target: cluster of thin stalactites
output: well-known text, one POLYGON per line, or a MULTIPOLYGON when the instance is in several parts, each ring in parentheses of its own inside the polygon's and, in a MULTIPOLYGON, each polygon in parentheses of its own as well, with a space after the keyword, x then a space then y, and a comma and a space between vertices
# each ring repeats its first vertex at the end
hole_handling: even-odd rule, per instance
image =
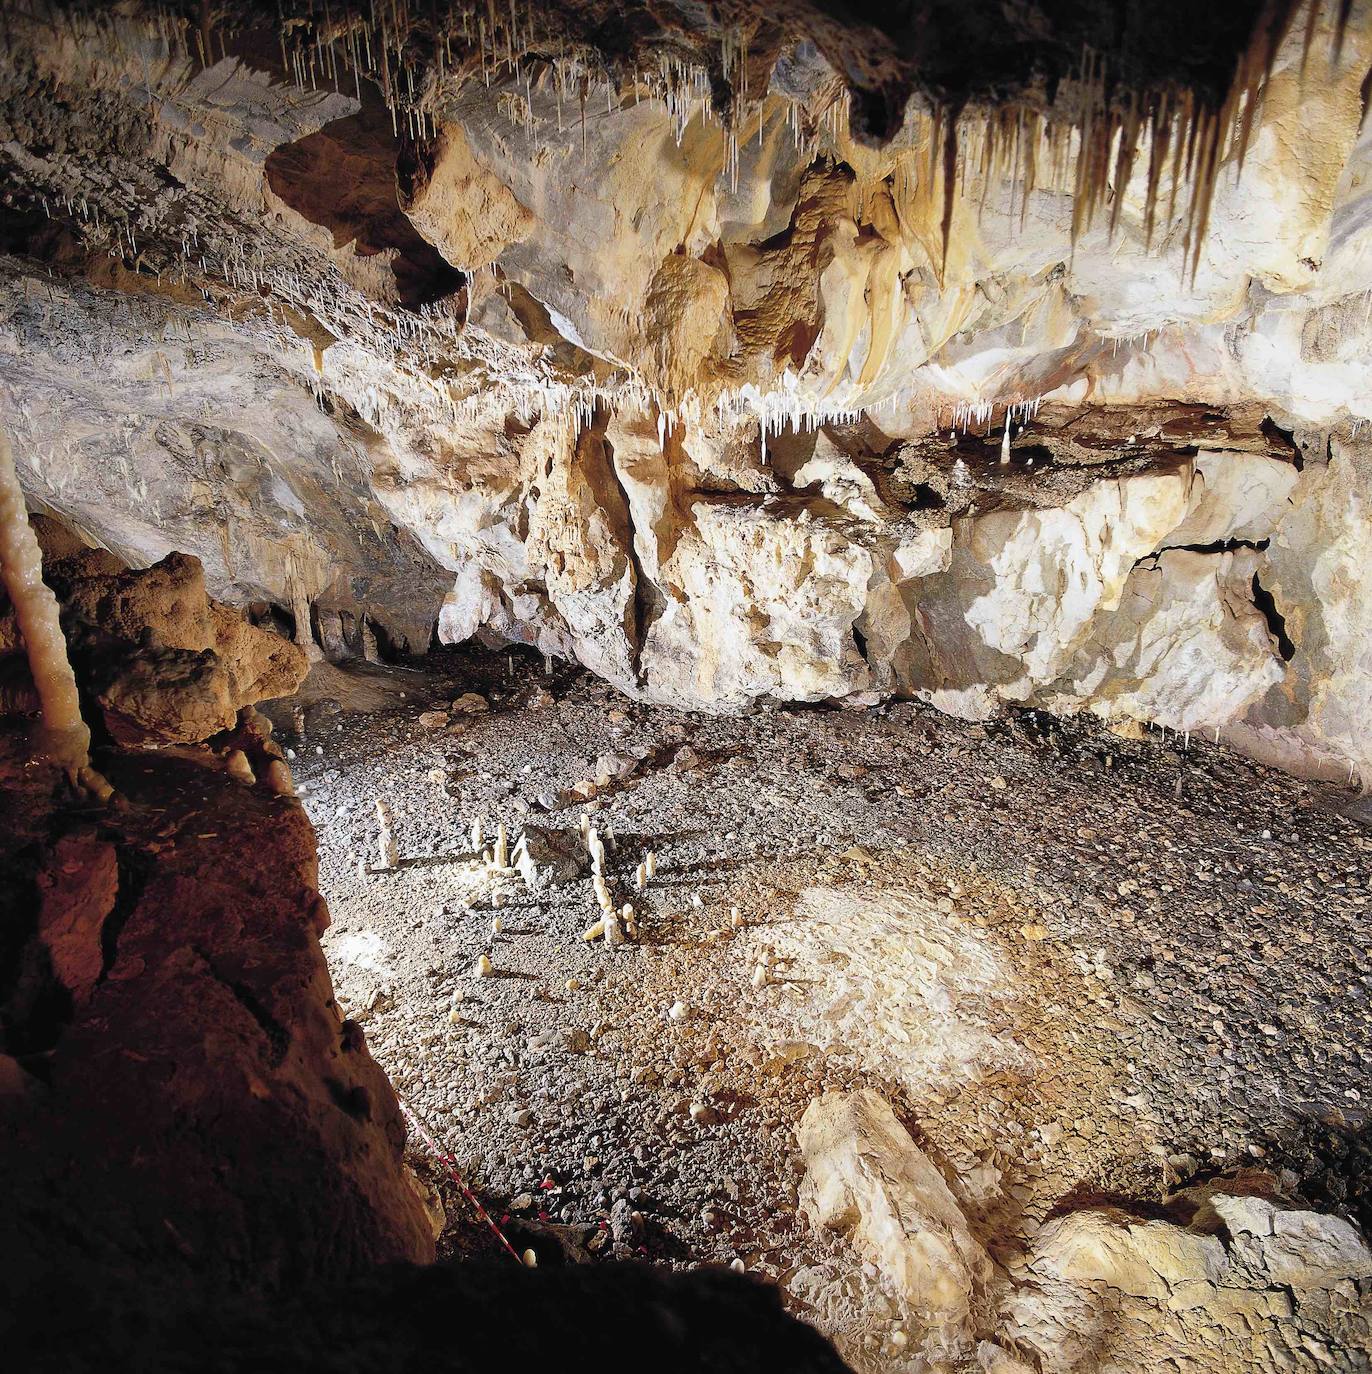
MULTIPOLYGON (((1226 163, 1241 169, 1278 51, 1298 25, 1303 26, 1301 68, 1308 68, 1323 12, 1329 6, 1330 61, 1339 61, 1352 0, 1267 0, 1221 103, 1178 85, 1140 91, 1121 84, 1106 58, 1087 52, 1076 80, 1061 83, 1051 99, 1030 85, 1003 105, 929 108, 923 119, 926 162, 913 173, 941 192, 944 264, 957 188, 979 172, 982 190, 998 180, 1018 189, 1021 210, 1038 184, 1064 189, 1073 194, 1072 241, 1105 215, 1112 233, 1118 227, 1125 188, 1138 168, 1146 168, 1142 232, 1150 248, 1159 222, 1180 225, 1187 263, 1194 272, 1205 237, 1217 174, 1226 163)), ((657 54, 655 65, 628 72, 609 69, 600 55, 569 39, 555 11, 513 1, 451 4, 445 14, 400 0, 322 7, 311 0, 308 15, 286 19, 281 30, 282 60, 298 84, 345 88, 362 73, 376 81, 397 125, 415 138, 432 134, 440 124, 446 91, 478 74, 488 85, 500 79, 531 86, 536 71, 546 72, 570 118, 583 117, 589 104, 658 99, 670 112, 679 134, 695 116, 720 123, 730 144, 724 170, 736 179, 738 143, 768 89, 748 82, 750 29, 746 22, 721 24, 714 61, 675 49, 657 54), (726 110, 715 108, 713 66, 733 95, 726 110)), ((798 142, 815 142, 825 130, 847 129, 848 94, 836 80, 819 89, 816 109, 796 105, 791 118, 798 142)), ((196 34, 200 51, 213 50, 213 36, 196 34)))
MULTIPOLYGON (((993 184, 1008 188, 1010 212, 1023 216, 1036 187, 1072 196, 1072 243, 1102 219, 1116 231, 1134 174, 1142 175, 1141 234, 1150 249, 1162 227, 1170 244, 1181 243, 1186 264, 1194 275, 1207 233, 1212 197, 1221 167, 1242 168, 1269 78, 1282 46, 1302 28, 1301 70, 1320 65, 1311 59, 1321 27, 1330 34, 1329 59, 1338 61, 1351 0, 1268 0, 1239 60, 1226 98, 1219 104, 1182 86, 1133 91, 1120 83, 1107 60, 1086 54, 1078 76, 1049 92, 1029 83, 1004 104, 930 108, 914 103, 892 149, 892 188, 898 203, 933 202, 941 219, 942 267, 946 271, 957 190, 975 188, 981 209, 993 184)), ((398 131, 418 140, 434 135, 473 79, 520 93, 536 140, 535 89, 548 94, 558 135, 592 109, 656 99, 668 110, 679 139, 693 119, 718 125, 727 144, 722 173, 737 183, 740 142, 762 129, 765 112, 781 100, 798 147, 832 155, 848 138, 849 95, 837 76, 819 83, 804 102, 783 96, 749 73, 750 30, 743 24, 721 24, 715 56, 664 45, 652 64, 625 71, 560 32, 557 12, 522 0, 413 6, 406 0, 368 0, 362 4, 301 0, 283 7, 278 33, 283 68, 300 88, 332 88, 361 97, 363 75, 378 85, 398 131), (726 109, 717 108, 715 69, 731 93, 726 109)), ((188 62, 211 62, 233 50, 238 35, 158 9, 140 21, 97 9, 67 19, 76 29, 89 24, 118 50, 156 45, 188 62)), ((429 336, 429 320, 415 321, 408 347, 423 347, 429 336)), ((110 237, 138 253, 131 221, 110 237)), ((455 320, 443 324, 441 347, 452 347, 455 320)), ((183 243, 186 261, 207 253, 183 243)))

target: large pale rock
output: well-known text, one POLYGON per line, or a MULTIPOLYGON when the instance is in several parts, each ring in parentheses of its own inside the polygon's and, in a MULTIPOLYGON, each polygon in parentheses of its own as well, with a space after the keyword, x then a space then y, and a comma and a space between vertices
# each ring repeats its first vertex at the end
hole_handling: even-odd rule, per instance
POLYGON ((1279 765, 1345 781, 1358 779, 1364 788, 1372 784, 1372 733, 1366 726, 1372 711, 1372 595, 1367 550, 1372 544, 1372 472, 1364 445, 1338 444, 1328 464, 1303 473, 1289 510, 1275 530, 1258 577, 1282 616, 1291 655, 1281 679, 1230 728, 1229 737, 1244 750, 1279 765))
POLYGON ((1290 464, 1257 455, 1214 452, 1157 473, 1101 480, 1057 508, 1000 511, 954 520, 945 562, 915 558, 914 566, 935 571, 874 587, 867 614, 869 649, 897 687, 961 714, 983 717, 1004 702, 1032 703, 1069 713, 1084 709, 1189 730, 1234 722, 1283 675, 1278 649, 1254 600, 1253 580, 1264 563, 1256 549, 1224 547, 1266 541, 1289 510, 1302 477, 1290 464))
POLYGON ((1229 1230, 1235 1252, 1255 1274, 1265 1276, 1272 1285, 1301 1289, 1326 1288, 1340 1280, 1372 1278, 1372 1250, 1357 1228, 1341 1217, 1279 1207, 1262 1198, 1218 1196, 1210 1204, 1229 1230))
POLYGON ((508 188, 476 161, 461 126, 446 127, 423 174, 411 184, 403 206, 409 218, 424 237, 437 246, 450 263, 471 270, 489 266, 505 248, 527 236, 535 226, 534 216, 517 200, 508 188))
POLYGON ((1372 1356, 1372 1303, 1347 1281, 1372 1275, 1372 1253, 1356 1229, 1341 1218, 1281 1207, 1263 1198, 1216 1193, 1188 1228, 1165 1221, 1140 1221, 1112 1211, 1087 1210, 1058 1217, 1039 1230, 1028 1255, 1010 1267, 1014 1287, 1003 1305, 1002 1339, 1053 1371, 1099 1374, 1181 1369, 1198 1374, 1220 1374, 1229 1370, 1278 1371, 1309 1367, 1317 1350, 1331 1368, 1361 1369, 1372 1356))
POLYGON ((1252 582, 1261 557, 1250 550, 1209 554, 1173 548, 1141 562, 1131 571, 1118 607, 1095 618, 1090 638, 1080 647, 1058 681, 1037 695, 1048 708, 1071 713, 1084 707, 1103 716, 1156 723, 1181 731, 1198 730, 1241 717, 1248 706, 1283 675, 1265 617, 1253 606, 1252 582))
POLYGON ((548 599, 568 627, 577 657, 595 672, 631 692, 637 683, 636 651, 638 638, 636 594, 638 580, 633 560, 627 503, 616 479, 603 434, 591 427, 576 435, 566 421, 545 421, 530 438, 539 453, 547 452, 541 495, 531 512, 529 536, 536 564, 542 568, 548 599))
POLYGON ((797 1132, 807 1171, 802 1190, 802 1204, 814 1223, 843 1233, 865 1258, 878 1265, 893 1295, 906 1305, 922 1332, 929 1356, 942 1359, 970 1353, 994 1277, 994 1266, 980 1243, 971 1235, 962 1212, 939 1171, 898 1122, 888 1103, 873 1091, 827 1094, 809 1104, 797 1132))

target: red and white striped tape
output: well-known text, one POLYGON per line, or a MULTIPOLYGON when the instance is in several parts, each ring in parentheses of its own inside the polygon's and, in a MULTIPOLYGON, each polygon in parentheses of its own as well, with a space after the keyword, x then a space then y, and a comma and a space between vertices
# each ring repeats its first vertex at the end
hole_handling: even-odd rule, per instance
POLYGON ((405 1102, 397 1096, 397 1100, 406 1119, 415 1133, 426 1146, 484 1223, 489 1227, 505 1250, 523 1267, 525 1262, 467 1184, 457 1167, 456 1159, 452 1152, 441 1147, 433 1135, 405 1102))

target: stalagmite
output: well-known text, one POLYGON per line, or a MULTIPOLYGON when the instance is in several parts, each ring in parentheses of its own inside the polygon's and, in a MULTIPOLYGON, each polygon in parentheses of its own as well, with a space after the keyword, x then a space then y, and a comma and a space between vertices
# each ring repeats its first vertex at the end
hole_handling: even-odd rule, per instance
POLYGON ((470 841, 472 852, 479 854, 484 850, 484 826, 481 818, 477 818, 472 823, 470 834, 470 841))
POLYGON ((657 857, 655 851, 647 851, 644 863, 645 876, 650 880, 656 876, 657 868, 657 857))
POLYGON ((614 912, 610 911, 606 914, 603 924, 605 942, 607 946, 616 947, 623 943, 623 933, 619 919, 614 912))
POLYGON ((232 750, 225 759, 225 771, 236 780, 250 785, 256 782, 256 778, 249 761, 242 750, 232 750))
POLYGON ((605 919, 602 917, 584 931, 582 937, 583 941, 590 942, 602 936, 605 931, 605 919))
POLYGON ((487 978, 492 976, 494 971, 492 962, 488 956, 484 953, 478 957, 475 967, 476 975, 480 978, 487 978))
POLYGON ((502 871, 509 869, 509 859, 508 836, 504 822, 498 824, 494 852, 494 867, 502 871))
POLYGON ((389 806, 384 799, 378 798, 375 803, 375 808, 378 826, 378 867, 382 869, 393 869, 398 865, 399 855, 392 828, 392 820, 389 806))
POLYGON ((635 878, 636 888, 641 892, 646 889, 648 878, 646 864, 640 863, 636 869, 635 878))
POLYGON ((295 795, 293 780, 288 765, 280 759, 274 759, 269 763, 263 778, 270 790, 278 795, 290 797, 295 795))
POLYGON ((42 554, 36 537, 30 525, 8 435, 0 428, 0 572, 24 640, 29 667, 41 703, 46 754, 76 779, 89 769, 90 732, 80 713, 79 695, 67 652, 56 597, 42 580, 42 554))

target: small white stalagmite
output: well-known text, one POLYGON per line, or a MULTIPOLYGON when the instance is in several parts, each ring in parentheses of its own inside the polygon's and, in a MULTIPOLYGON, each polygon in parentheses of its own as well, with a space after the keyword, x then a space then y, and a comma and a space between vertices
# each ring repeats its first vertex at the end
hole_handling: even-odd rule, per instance
POLYGON ((78 691, 61 628, 57 598, 42 580, 42 553, 29 522, 8 435, 0 428, 0 572, 24 640, 30 670, 40 701, 48 755, 77 780, 98 793, 109 794, 109 785, 89 768, 90 733, 81 715, 78 691))
POLYGON ((494 853, 494 867, 502 871, 509 869, 509 857, 508 836, 505 824, 502 822, 497 825, 497 829, 494 853))
POLYGON ((393 869, 398 865, 399 857, 398 848, 393 834, 391 812, 388 804, 384 799, 378 798, 375 803, 376 814, 378 825, 378 867, 385 869, 393 869))
POLYGON ((612 910, 605 915, 603 923, 605 942, 607 946, 616 947, 622 944, 624 940, 623 932, 618 917, 612 910))
POLYGON ((648 878, 647 873, 646 864, 640 863, 636 869, 635 880, 637 890, 641 892, 646 889, 648 878))
POLYGON ((590 942, 602 936, 605 931, 605 919, 602 917, 584 931, 582 937, 583 941, 590 942))
POLYGON ((474 853, 480 854, 484 847, 484 826, 482 818, 479 817, 473 820, 470 833, 470 839, 471 847, 474 853))
POLYGON ((649 850, 646 855, 644 862, 644 868, 646 876, 649 880, 655 878, 657 871, 657 857, 655 851, 649 850))

